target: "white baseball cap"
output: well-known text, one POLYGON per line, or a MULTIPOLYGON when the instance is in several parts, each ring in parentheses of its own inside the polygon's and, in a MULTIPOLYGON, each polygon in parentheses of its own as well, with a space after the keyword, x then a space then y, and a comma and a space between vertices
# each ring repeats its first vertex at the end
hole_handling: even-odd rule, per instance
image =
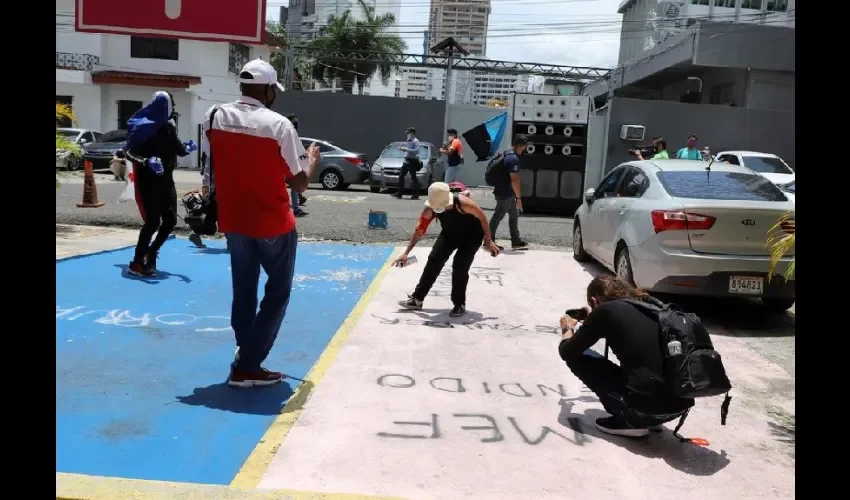
POLYGON ((275 85, 278 90, 285 91, 284 87, 278 82, 278 76, 276 70, 267 62, 259 58, 250 61, 243 66, 238 79, 239 83, 250 84, 258 84, 275 85), (252 75, 246 78, 246 73, 252 75))
POLYGON ((451 193, 449 185, 443 182, 435 182, 429 186, 428 193, 428 198, 425 202, 425 206, 432 209, 436 213, 442 213, 447 207, 453 203, 453 193, 451 193))

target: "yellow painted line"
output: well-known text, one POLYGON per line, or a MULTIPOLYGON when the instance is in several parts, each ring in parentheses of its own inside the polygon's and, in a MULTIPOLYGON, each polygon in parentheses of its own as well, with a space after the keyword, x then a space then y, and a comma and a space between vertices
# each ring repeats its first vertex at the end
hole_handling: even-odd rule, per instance
POLYGON ((280 415, 276 418, 229 485, 234 488, 252 489, 257 487, 275 455, 287 435, 298 419, 309 396, 322 379, 335 360, 342 347, 347 340, 352 329, 356 325, 379 288, 392 263, 396 250, 394 250, 349 315, 334 335, 317 361, 284 407, 280 415))
POLYGON ((56 473, 56 500, 403 500, 395 498, 338 493, 327 493, 291 490, 259 490, 239 489, 221 485, 212 485, 91 476, 76 474, 56 473))

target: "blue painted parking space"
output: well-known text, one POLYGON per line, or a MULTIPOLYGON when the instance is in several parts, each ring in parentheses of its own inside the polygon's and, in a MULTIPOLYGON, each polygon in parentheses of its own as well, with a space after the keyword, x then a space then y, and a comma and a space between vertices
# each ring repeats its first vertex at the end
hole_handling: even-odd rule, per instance
MULTIPOLYGON (((197 249, 184 239, 168 241, 158 258, 159 277, 135 280, 124 272, 134 250, 126 249, 56 262, 56 299, 56 471, 104 476, 228 485, 299 383, 292 379, 272 387, 243 390, 230 389, 225 383, 236 345, 229 324, 231 299, 230 262, 222 241, 209 242, 209 249, 197 249)), ((301 243, 298 248, 295 283, 285 322, 266 366, 303 379, 393 251, 391 246, 301 243)))

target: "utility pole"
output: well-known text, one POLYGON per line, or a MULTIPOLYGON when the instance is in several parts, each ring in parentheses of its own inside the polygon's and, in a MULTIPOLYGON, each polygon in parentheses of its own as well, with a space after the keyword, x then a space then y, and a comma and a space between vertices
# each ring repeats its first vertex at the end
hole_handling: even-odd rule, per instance
POLYGON ((286 49, 285 61, 284 82, 284 87, 286 91, 290 91, 293 89, 294 71, 294 65, 295 59, 294 46, 290 43, 288 43, 286 49))
POLYGON ((452 80, 451 80, 455 54, 469 55, 469 52, 460 45, 450 36, 431 48, 431 53, 441 53, 447 57, 445 80, 445 102, 444 121, 443 134, 449 127, 449 115, 451 100, 453 93, 452 80))

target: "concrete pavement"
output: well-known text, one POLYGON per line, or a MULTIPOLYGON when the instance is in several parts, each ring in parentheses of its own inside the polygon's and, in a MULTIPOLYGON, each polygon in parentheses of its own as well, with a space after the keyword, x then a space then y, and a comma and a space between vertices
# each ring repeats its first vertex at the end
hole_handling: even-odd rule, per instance
MULTIPOLYGON (((593 428, 593 419, 602 415, 600 403, 570 374, 557 355, 557 319, 566 307, 583 303, 586 283, 599 268, 577 264, 568 253, 536 251, 503 254, 495 259, 479 253, 470 285, 468 316, 457 319, 447 318, 449 279, 446 271, 420 313, 400 313, 395 303, 414 287, 429 249, 415 249, 420 263, 403 269, 383 269, 355 307, 339 303, 331 290, 320 291, 327 298, 306 300, 298 309, 323 305, 309 314, 326 314, 329 303, 346 318, 330 339, 311 348, 289 343, 269 360, 307 381, 293 384, 294 394, 277 417, 270 417, 263 434, 229 481, 232 489, 160 481, 176 477, 211 482, 193 460, 164 475, 139 460, 126 461, 124 476, 149 480, 113 480, 73 474, 59 468, 63 450, 57 447, 57 487, 61 495, 81 499, 129 497, 150 498, 254 498, 252 489, 269 490, 261 498, 354 498, 358 495, 410 498, 623 498, 794 498, 794 372, 759 348, 764 337, 778 345, 789 339, 793 353, 793 318, 775 318, 766 323, 754 317, 758 309, 745 303, 726 304, 722 314, 703 313, 736 388, 727 427, 719 426, 719 397, 699 402, 682 431, 686 436, 707 438, 711 446, 701 447, 677 443, 667 431, 636 442, 602 435, 593 428), (300 362, 291 355, 316 351, 300 362)), ((128 286, 158 289, 171 308, 197 296, 225 312, 229 293, 210 295, 210 287, 227 287, 207 279, 167 280, 156 285, 115 282, 107 275, 97 280, 112 297, 128 286), (164 286, 181 286, 183 302, 171 300, 164 286)), ((132 324, 74 323, 73 330, 57 308, 57 332, 76 340, 114 328, 133 338, 154 338, 153 330, 132 324)), ((146 434, 129 433, 141 445, 147 436, 169 438, 172 427, 188 416, 207 437, 223 410, 207 404, 195 407, 191 415, 169 417, 174 424, 157 424, 146 434)), ((166 260, 194 278, 200 273, 197 262, 205 258, 206 274, 228 276, 218 263, 227 255, 184 256, 179 238, 165 246, 178 252, 166 260)), ((184 335, 174 316, 158 327, 160 352, 183 351, 177 340, 184 335)), ((307 260, 346 256, 332 265, 350 266, 361 254, 343 248, 307 253, 307 260)), ((223 473, 244 443, 241 436, 209 464, 223 473)), ((76 245, 66 232, 64 246, 92 250, 90 240, 107 236, 87 227, 76 245)), ((132 402, 121 410, 129 418, 157 412, 157 398, 147 398, 144 410, 135 410, 132 402)), ((86 352, 127 352, 114 341, 88 347, 86 352)), ((98 274, 96 257, 75 260, 81 271, 98 274)), ((104 453, 121 453, 132 460, 124 443, 99 444, 104 453)), ((165 398, 183 395, 169 392, 168 377, 156 383, 165 398)), ((135 233, 117 231, 108 238, 133 240, 135 233)), ((257 424, 240 423, 242 434, 253 434, 257 424)), ((130 374, 134 364, 151 365, 127 358, 122 364, 130 374)), ((77 388, 64 397, 84 403, 77 388)), ((92 456, 92 452, 64 459, 65 464, 92 456)), ((155 448, 159 457, 164 456, 166 439, 155 448)), ((57 371, 63 361, 57 336, 57 371)), ((215 450, 208 436, 204 454, 215 450)), ((74 296, 89 297, 92 291, 78 290, 74 296)), ((174 310, 169 314, 201 314, 174 310)), ((183 454, 198 453, 190 446, 183 454)))
MULTIPOLYGON (((403 200, 396 200, 387 193, 375 194, 370 192, 366 186, 355 185, 345 192, 324 190, 314 185, 306 194, 310 200, 304 208, 310 214, 298 220, 299 232, 302 236, 319 240, 345 241, 357 243, 399 243, 408 240, 422 208, 423 201, 403 200), (369 209, 387 211, 390 227, 386 230, 369 230, 367 226, 369 209)), ((68 224, 137 227, 142 223, 134 203, 117 204, 116 200, 123 189, 123 183, 112 181, 111 176, 96 174, 99 198, 106 205, 96 209, 83 209, 75 207, 82 197, 82 175, 74 172, 56 191, 56 223, 68 224)), ((521 217, 520 228, 523 237, 534 246, 565 250, 571 248, 572 222, 570 218, 529 214, 521 217)), ((178 195, 199 187, 201 180, 197 171, 179 170, 175 172, 178 195)), ((489 189, 475 189, 472 196, 489 214, 495 205, 489 189)), ((506 219, 498 230, 503 242, 509 238, 506 219)), ((178 220, 178 230, 189 230, 182 220, 178 220)), ((436 233, 426 234, 426 241, 434 239, 436 233)), ((184 210, 180 207, 178 213, 184 216, 184 210)))

